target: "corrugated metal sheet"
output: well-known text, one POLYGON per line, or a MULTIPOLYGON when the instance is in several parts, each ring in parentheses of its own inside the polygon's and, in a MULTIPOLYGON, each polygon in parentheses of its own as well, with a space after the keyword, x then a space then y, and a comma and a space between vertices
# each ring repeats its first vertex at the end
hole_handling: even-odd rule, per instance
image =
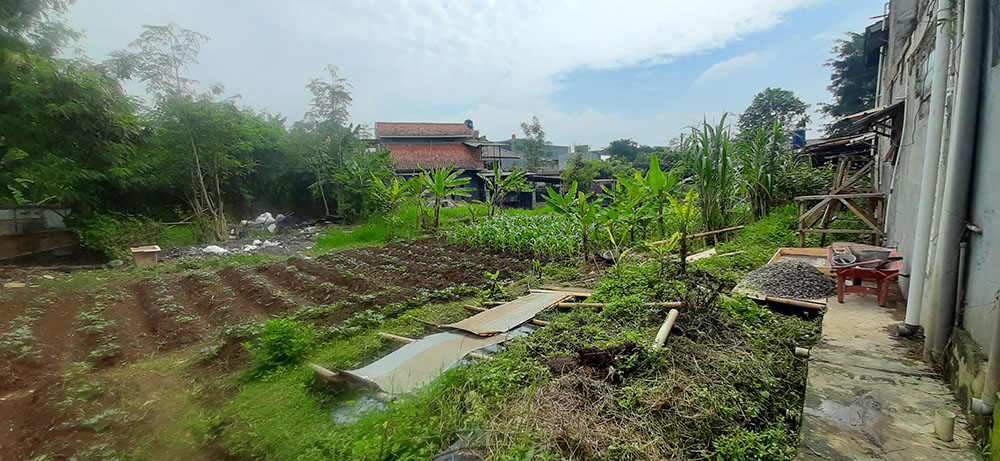
POLYGON ((478 349, 499 343, 507 339, 504 335, 485 337, 472 336, 460 333, 438 333, 406 345, 375 362, 363 368, 348 371, 338 370, 343 375, 358 381, 374 386, 383 391, 392 394, 401 394, 409 392, 430 382, 439 375, 456 364, 469 353, 478 349))
POLYGON ((477 314, 464 320, 443 326, 445 328, 451 328, 482 336, 492 335, 509 331, 527 322, 540 312, 549 308, 570 297, 568 293, 533 293, 524 297, 477 314))

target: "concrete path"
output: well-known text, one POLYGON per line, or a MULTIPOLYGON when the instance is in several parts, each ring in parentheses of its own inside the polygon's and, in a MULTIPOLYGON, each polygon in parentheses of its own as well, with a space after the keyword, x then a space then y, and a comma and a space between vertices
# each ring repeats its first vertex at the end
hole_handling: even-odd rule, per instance
POLYGON ((877 307, 874 296, 847 293, 843 305, 831 298, 822 325, 823 338, 811 351, 798 455, 798 459, 863 460, 970 460, 981 459, 975 454, 973 440, 965 426, 965 420, 951 392, 935 371, 920 359, 922 341, 895 337, 895 326, 902 318, 902 302, 892 303, 886 308, 877 307), (933 417, 935 409, 948 409, 959 415, 955 430, 955 441, 948 443, 942 442, 933 435, 933 417))

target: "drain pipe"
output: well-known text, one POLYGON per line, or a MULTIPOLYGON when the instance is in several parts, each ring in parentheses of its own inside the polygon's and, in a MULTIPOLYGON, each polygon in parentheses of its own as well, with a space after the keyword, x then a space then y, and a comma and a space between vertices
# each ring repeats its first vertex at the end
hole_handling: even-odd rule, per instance
POLYGON ((982 0, 966 0, 963 29, 965 33, 962 43, 952 127, 949 146, 945 186, 939 219, 940 224, 933 268, 939 282, 932 288, 937 297, 931 300, 934 310, 932 358, 938 362, 943 355, 947 345, 956 308, 955 301, 958 282, 960 244, 966 227, 973 164, 975 159, 980 90, 981 62, 984 41, 982 20, 986 13, 982 0))
POLYGON ((935 55, 928 121, 923 159, 923 165, 913 250, 911 257, 912 264, 910 270, 911 277, 908 289, 906 313, 904 323, 897 327, 899 336, 909 336, 915 333, 919 327, 921 306, 926 272, 929 239, 940 155, 948 74, 948 63, 950 51, 950 36, 944 25, 949 21, 951 13, 951 0, 938 0, 936 18, 935 55))

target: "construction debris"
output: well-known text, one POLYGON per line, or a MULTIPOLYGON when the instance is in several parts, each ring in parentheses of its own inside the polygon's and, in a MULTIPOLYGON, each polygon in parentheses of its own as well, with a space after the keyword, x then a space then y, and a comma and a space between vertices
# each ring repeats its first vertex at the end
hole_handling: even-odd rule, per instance
POLYGON ((836 282, 831 278, 804 261, 791 260, 767 264, 747 274, 740 285, 749 288, 769 297, 776 297, 794 299, 814 299, 825 298, 836 293, 836 282))

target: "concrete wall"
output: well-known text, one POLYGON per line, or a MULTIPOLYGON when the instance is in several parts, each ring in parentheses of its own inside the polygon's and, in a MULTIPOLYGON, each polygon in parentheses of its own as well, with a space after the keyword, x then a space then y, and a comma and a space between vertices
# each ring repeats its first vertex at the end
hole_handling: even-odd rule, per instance
MULTIPOLYGON (((1000 121, 1000 65, 994 66, 990 57, 997 48, 995 30, 991 26, 986 34, 989 38, 983 61, 983 79, 981 83, 981 107, 977 138, 976 162, 973 168, 972 201, 970 206, 971 222, 984 229, 982 235, 971 234, 969 242, 969 252, 963 326, 982 347, 987 348, 992 340, 993 324, 998 315, 996 301, 1000 284, 1000 216, 996 215, 1000 200, 1000 121)), ((997 26, 997 17, 991 17, 992 26, 997 26)))
MULTIPOLYGON (((909 273, 922 174, 932 72, 931 63, 934 52, 934 2, 927 0, 892 0, 890 7, 890 41, 881 70, 881 105, 888 105, 902 100, 906 101, 904 127, 897 165, 883 164, 881 172, 882 190, 887 193, 887 245, 897 247, 904 260, 904 273, 909 273)), ((997 46, 997 18, 990 15, 982 71, 982 94, 970 209, 970 221, 984 229, 982 235, 973 235, 970 240, 964 308, 963 326, 980 349, 992 344, 993 323, 998 314, 996 301, 1000 287, 1000 248, 993 248, 1000 237, 1000 219, 995 211, 1000 199, 1000 125, 1000 66, 993 66, 991 57, 997 46)), ((946 143, 951 124, 950 109, 953 102, 949 94, 944 129, 946 143)), ((957 50, 949 74, 949 85, 953 87, 958 54, 957 50)), ((924 308, 921 313, 921 325, 928 325, 931 308, 924 308)), ((908 278, 899 281, 905 295, 908 286, 908 278)), ((879 149, 883 154, 889 146, 883 139, 879 149)), ((943 178, 946 169, 941 164, 939 176, 943 178)), ((941 190, 937 189, 937 197, 941 198, 941 190)))

